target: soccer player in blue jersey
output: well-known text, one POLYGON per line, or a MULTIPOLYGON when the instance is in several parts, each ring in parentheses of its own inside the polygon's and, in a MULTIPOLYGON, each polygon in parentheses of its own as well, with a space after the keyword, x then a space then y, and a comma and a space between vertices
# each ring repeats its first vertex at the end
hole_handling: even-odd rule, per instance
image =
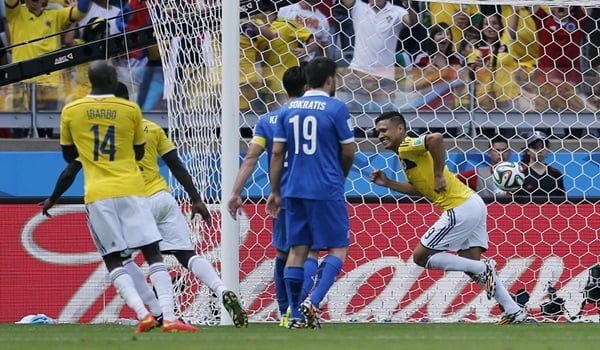
POLYGON ((284 271, 284 278, 291 310, 291 317, 288 328, 318 327, 318 311, 319 305, 339 274, 347 254, 349 242, 349 219, 344 194, 345 180, 353 164, 356 148, 348 110, 343 102, 333 98, 336 87, 336 63, 329 58, 320 57, 310 61, 305 68, 308 90, 302 97, 289 102, 286 108, 278 116, 270 168, 270 176, 272 191, 267 202, 267 211, 273 216, 277 216, 283 204, 285 208, 286 231, 290 250, 284 271), (304 263, 311 248, 329 251, 320 265, 316 283, 312 292, 303 302, 300 298, 304 276, 304 263), (282 175, 287 151, 286 186, 281 186, 282 175))
MULTIPOLYGON (((286 106, 280 108, 261 116, 255 127, 254 136, 250 143, 247 153, 241 165, 234 184, 228 206, 228 210, 232 217, 237 218, 238 211, 242 208, 242 200, 241 193, 245 183, 252 174, 260 156, 265 150, 270 163, 273 140, 273 136, 278 116, 286 106)), ((274 272, 275 292, 280 314, 280 326, 287 327, 287 312, 289 305, 283 274, 286 260, 288 255, 289 247, 286 240, 284 209, 273 221, 273 245, 276 250, 275 268, 274 272)), ((295 66, 287 69, 282 78, 282 82, 289 99, 294 99, 303 95, 306 89, 306 80, 303 67, 295 66)), ((303 286, 303 293, 308 294, 313 285, 313 279, 317 271, 318 252, 311 252, 311 256, 305 262, 305 274, 303 286)), ((284 172, 283 183, 286 177, 284 172)))
POLYGON ((370 179, 377 184, 406 194, 425 197, 435 205, 442 213, 438 220, 422 237, 413 254, 413 259, 416 264, 425 268, 449 271, 463 271, 474 280, 482 284, 489 300, 494 297, 505 310, 499 324, 519 323, 526 319, 526 313, 512 298, 506 288, 496 275, 495 264, 493 260, 480 261, 481 255, 488 249, 488 234, 486 225, 487 209, 482 199, 452 173, 445 164, 446 154, 442 135, 438 133, 425 134, 415 138, 406 137, 407 125, 405 119, 398 111, 384 112, 375 120, 376 128, 379 133, 379 139, 383 147, 397 153, 408 182, 399 182, 388 178, 382 170, 374 169, 370 179), (446 251, 456 251, 458 254, 451 254, 446 251))

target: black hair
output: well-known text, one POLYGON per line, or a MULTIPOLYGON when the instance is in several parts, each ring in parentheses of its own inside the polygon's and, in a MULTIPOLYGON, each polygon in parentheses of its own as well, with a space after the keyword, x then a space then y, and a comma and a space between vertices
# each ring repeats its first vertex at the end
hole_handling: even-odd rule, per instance
POLYGON ((307 85, 311 88, 322 88, 326 82, 329 77, 335 77, 337 69, 337 64, 332 60, 328 58, 324 57, 317 57, 308 63, 304 69, 306 77, 307 85))
MULTIPOLYGON (((433 37, 437 34, 442 32, 449 31, 450 27, 447 23, 443 22, 433 25, 429 30, 429 36, 425 45, 427 53, 431 55, 435 54, 438 50, 438 43, 434 41, 433 37)), ((454 53, 454 46, 452 43, 452 34, 450 31, 450 38, 448 38, 450 43, 443 54, 449 57, 454 53)))
POLYGON ((283 86, 286 91, 289 98, 299 97, 303 95, 306 82, 306 77, 304 69, 302 66, 294 66, 287 69, 284 74, 282 78, 282 82, 283 86))
POLYGON ((406 130, 407 126, 406 121, 405 119, 401 113, 397 111, 388 111, 380 114, 375 120, 375 125, 381 121, 385 120, 389 120, 396 125, 401 124, 403 125, 406 130))
POLYGON ((127 87, 124 83, 120 82, 118 82, 117 87, 114 93, 115 96, 118 97, 128 100, 129 100, 129 92, 127 87))

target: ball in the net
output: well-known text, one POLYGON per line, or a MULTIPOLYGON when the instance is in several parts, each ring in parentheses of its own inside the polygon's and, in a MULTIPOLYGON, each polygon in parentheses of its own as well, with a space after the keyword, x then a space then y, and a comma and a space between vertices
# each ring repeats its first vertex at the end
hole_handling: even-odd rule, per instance
POLYGON ((504 161, 506 162, 501 162, 494 166, 493 171, 493 177, 496 184, 500 189, 505 191, 512 192, 518 190, 523 184, 524 179, 524 175, 519 164, 515 162, 508 162, 504 161))

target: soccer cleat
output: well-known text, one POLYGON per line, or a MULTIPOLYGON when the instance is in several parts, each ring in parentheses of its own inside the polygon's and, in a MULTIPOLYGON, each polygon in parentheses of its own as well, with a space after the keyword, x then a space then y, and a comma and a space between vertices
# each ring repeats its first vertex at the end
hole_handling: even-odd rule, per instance
POLYGON ((486 266, 486 270, 478 276, 479 279, 483 287, 486 292, 487 299, 490 300, 494 297, 495 293, 495 287, 496 271, 495 266, 496 264, 494 260, 490 259, 487 259, 483 262, 486 266))
POLYGON ((320 328, 320 325, 318 311, 314 306, 308 297, 300 306, 300 310, 305 317, 306 321, 306 326, 309 328, 320 328))
POLYGON ((199 328, 189 324, 187 324, 179 320, 176 320, 171 322, 165 321, 163 319, 163 323, 162 328, 164 332, 173 333, 182 332, 187 333, 191 333, 196 332, 200 329, 199 328))
POLYGON ((157 322, 155 318, 150 314, 147 314, 143 319, 139 321, 138 325, 136 326, 135 333, 137 334, 147 332, 156 327, 157 327, 157 322))
POLYGON ((291 309, 292 308, 288 307, 285 314, 281 315, 280 323, 279 326, 282 327, 288 328, 288 324, 291 317, 291 309))
POLYGON ((287 328, 290 329, 299 329, 308 328, 308 327, 305 321, 300 319, 290 318, 288 322, 287 328))
POLYGON ((163 315, 161 314, 157 316, 155 316, 155 319, 157 323, 157 327, 162 327, 163 321, 163 315))
POLYGON ((222 296, 223 304, 225 308, 229 314, 236 328, 247 327, 248 325, 248 317, 246 312, 242 306, 236 294, 232 291, 225 291, 222 296))
POLYGON ((527 312, 522 309, 521 309, 516 312, 509 314, 504 314, 502 317, 498 322, 499 325, 504 325, 520 323, 526 320, 527 316, 527 312))

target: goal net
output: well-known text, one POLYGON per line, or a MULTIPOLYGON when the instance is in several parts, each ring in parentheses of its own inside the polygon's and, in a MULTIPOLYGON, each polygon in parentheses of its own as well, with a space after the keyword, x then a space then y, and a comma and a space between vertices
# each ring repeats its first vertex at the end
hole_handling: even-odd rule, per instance
MULTIPOLYGON (((265 212, 265 201, 269 194, 267 157, 262 157, 243 193, 245 199, 243 216, 233 224, 226 211, 220 211, 230 192, 235 171, 222 171, 223 165, 241 161, 258 117, 286 102, 280 77, 287 66, 301 64, 314 56, 325 55, 339 63, 337 97, 346 103, 353 117, 359 153, 347 182, 348 207, 351 217, 351 247, 343 270, 321 306, 324 321, 393 322, 428 321, 497 321, 501 311, 495 301, 488 301, 480 286, 461 273, 426 271, 412 263, 412 251, 439 213, 430 203, 389 191, 368 182, 368 174, 377 167, 400 180, 405 179, 397 155, 379 149, 372 122, 381 111, 400 110, 407 119, 412 133, 439 132, 444 133, 448 167, 483 196, 488 204, 489 249, 484 256, 496 259, 500 278, 522 303, 527 292, 529 315, 539 320, 565 320, 581 312, 581 319, 598 319, 592 296, 583 293, 592 267, 598 264, 600 184, 598 142, 598 52, 600 43, 599 10, 586 1, 464 1, 460 3, 374 0, 364 1, 241 1, 239 21, 224 23, 224 14, 233 3, 216 0, 154 0, 148 2, 163 62, 170 132, 206 201, 214 204, 212 228, 190 222, 198 252, 209 258, 219 270, 225 263, 236 268, 222 275, 240 295, 252 321, 275 321, 278 317, 273 281, 275 251, 271 246, 271 220, 265 212), (511 196, 496 189, 491 178, 491 164, 499 159, 525 162, 527 179, 523 189, 511 196), (223 240, 233 238, 234 248, 222 246, 223 240)), ((183 269, 175 268, 178 312, 189 321, 211 323, 219 321, 220 301, 183 269)), ((174 184, 184 209, 189 207, 189 198, 174 184)))

